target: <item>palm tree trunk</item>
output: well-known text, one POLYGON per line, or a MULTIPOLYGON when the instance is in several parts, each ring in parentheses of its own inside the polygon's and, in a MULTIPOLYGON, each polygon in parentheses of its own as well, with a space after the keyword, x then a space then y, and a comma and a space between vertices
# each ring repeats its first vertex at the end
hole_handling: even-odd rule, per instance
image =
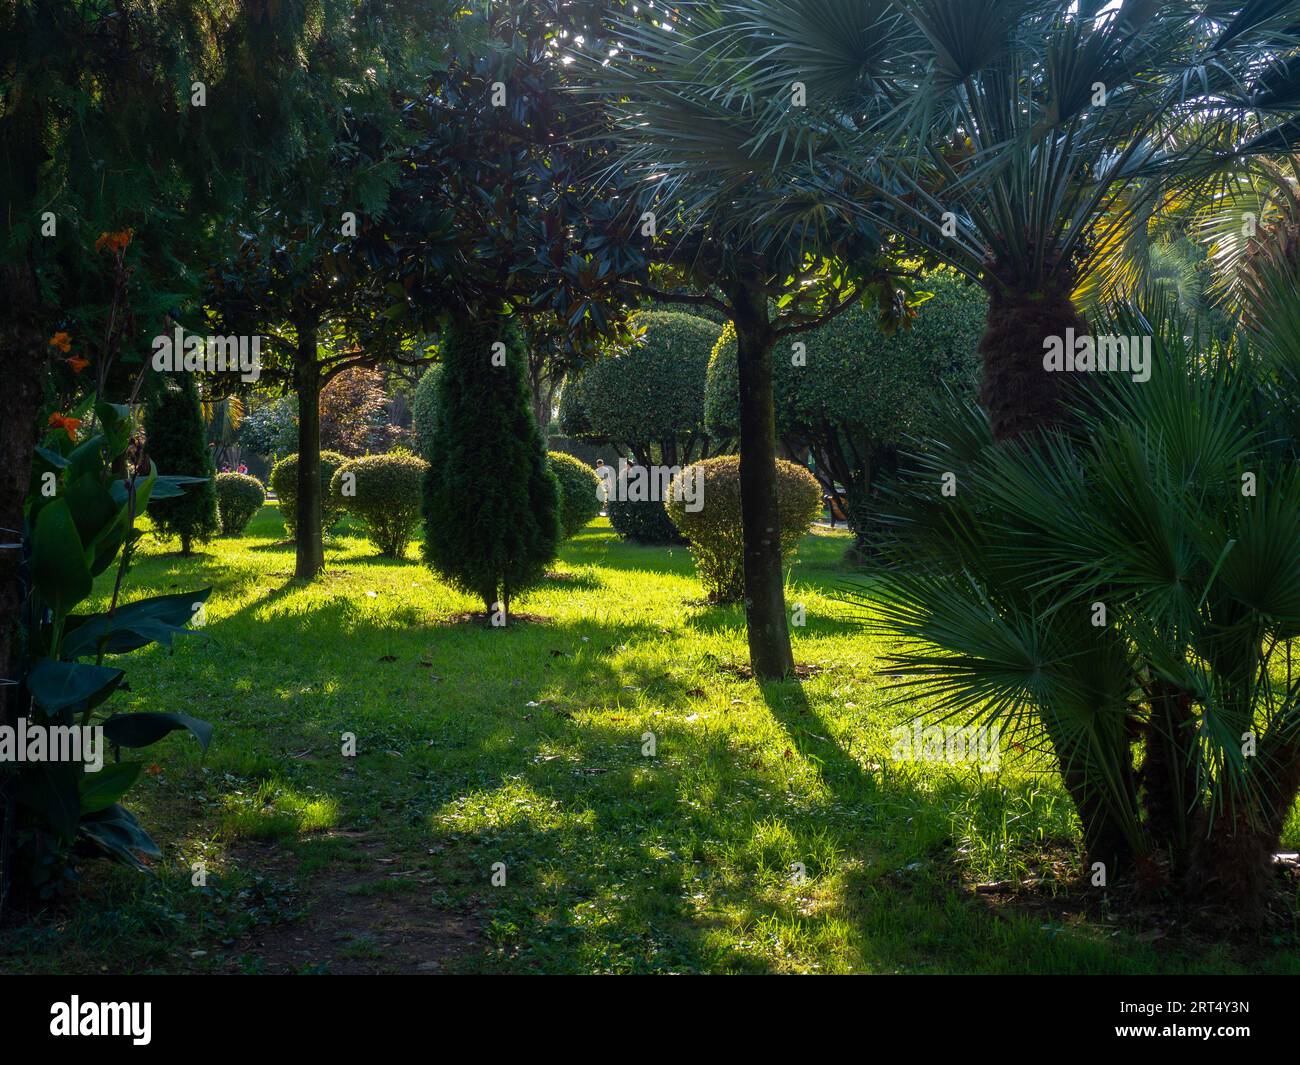
POLYGON ((784 679, 795 671, 786 615, 780 547, 780 522, 777 493, 775 413, 773 395, 773 350, 777 336, 770 322, 765 295, 759 286, 739 282, 731 296, 737 340, 740 405, 740 486, 743 533, 746 618, 751 667, 757 680, 784 679))
POLYGON ((1186 882, 1189 896, 1213 905, 1239 923, 1258 926, 1267 916, 1270 893, 1274 882, 1273 857, 1280 843, 1283 828, 1300 792, 1300 726, 1294 726, 1279 733, 1266 734, 1260 742, 1256 768, 1259 805, 1239 796, 1233 806, 1210 814, 1203 810, 1194 829, 1197 842, 1190 859, 1186 882))
POLYGON ((985 329, 978 347, 983 360, 981 402, 989 416, 995 440, 1002 441, 1059 423, 1065 374, 1045 371, 1043 363, 1045 337, 1066 337, 1066 331, 1072 328, 1078 336, 1087 333, 1087 324, 1074 307, 1068 292, 1009 290, 992 285, 985 329))
POLYGON ((295 383, 298 399, 299 438, 297 476, 295 577, 311 581, 324 569, 322 499, 320 447, 320 372, 317 357, 316 321, 305 316, 297 324, 298 343, 295 364, 295 383))

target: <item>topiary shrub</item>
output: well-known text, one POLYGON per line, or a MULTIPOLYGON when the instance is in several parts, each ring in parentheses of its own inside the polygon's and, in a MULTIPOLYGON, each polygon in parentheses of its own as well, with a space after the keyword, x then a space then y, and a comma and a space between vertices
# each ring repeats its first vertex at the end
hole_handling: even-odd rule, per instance
POLYGON ((548 455, 551 470, 558 482, 560 490, 560 523, 562 536, 566 539, 571 538, 599 515, 601 508, 600 479, 591 467, 570 455, 552 451, 548 455))
POLYGON ((686 542, 665 510, 664 503, 659 501, 611 501, 605 506, 611 526, 623 539, 643 545, 665 545, 682 544, 686 542))
POLYGON ((539 583, 555 558, 559 541, 559 486, 547 463, 547 452, 532 407, 521 332, 514 320, 485 309, 475 316, 460 316, 444 331, 442 352, 444 370, 439 379, 437 416, 424 492, 425 562, 451 584, 480 599, 491 614, 499 601, 506 622, 514 599, 539 583))
MULTIPOLYGON (((706 460, 685 469, 671 483, 665 511, 688 541, 709 600, 718 604, 740 601, 744 596, 743 549, 739 464, 739 456, 727 456, 706 460), (698 509, 692 512, 692 497, 695 493, 698 509)), ((777 485, 781 527, 781 552, 786 559, 794 553, 801 538, 807 533, 821 509, 822 495, 818 482, 807 469, 784 460, 777 460, 777 485)))
MULTIPOLYGON (((271 473, 270 484, 279 501, 280 513, 290 539, 296 539, 296 501, 298 456, 294 454, 286 457, 276 464, 271 473)), ((321 450, 320 457, 322 492, 322 528, 326 533, 340 520, 344 513, 343 508, 330 498, 330 486, 336 471, 350 460, 338 452, 321 450)))
POLYGON ((367 536, 383 556, 401 559, 420 522, 423 482, 429 466, 424 460, 410 454, 386 454, 368 456, 353 460, 340 467, 333 475, 329 493, 331 505, 346 510, 364 523, 367 536))
POLYGON ((692 314, 670 311, 653 311, 636 313, 631 324, 642 331, 637 343, 614 357, 598 359, 565 386, 560 405, 561 431, 588 442, 611 444, 647 466, 658 460, 669 466, 683 465, 710 452, 704 424, 704 391, 710 356, 721 334, 721 326, 692 314))
POLYGON ((415 389, 412 401, 412 417, 418 454, 427 460, 432 447, 437 424, 439 384, 442 373, 442 366, 436 364, 429 367, 421 377, 415 389))
POLYGON ((207 541, 219 532, 216 491, 212 480, 215 473, 205 438, 205 430, 197 387, 192 374, 182 374, 178 381, 156 374, 147 400, 144 419, 146 452, 163 475, 205 478, 201 483, 187 485, 179 496, 150 500, 149 515, 160 534, 180 537, 183 555, 191 555, 194 542, 207 541))
POLYGON ((216 478, 216 490, 221 531, 224 536, 237 536, 243 533, 251 520, 265 502, 266 493, 260 481, 253 477, 237 473, 221 473, 216 478))

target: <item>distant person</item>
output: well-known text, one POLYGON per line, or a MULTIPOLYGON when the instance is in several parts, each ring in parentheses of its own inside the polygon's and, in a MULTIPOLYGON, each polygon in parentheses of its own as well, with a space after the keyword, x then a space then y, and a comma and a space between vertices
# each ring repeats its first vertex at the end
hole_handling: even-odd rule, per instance
POLYGON ((597 491, 601 501, 601 516, 607 516, 607 506, 611 495, 610 484, 613 474, 613 469, 605 465, 603 459, 597 459, 595 472, 600 480, 600 487, 597 491))
POLYGON ((829 493, 824 493, 823 498, 823 502, 827 509, 829 516, 830 529, 835 529, 836 525, 835 500, 834 496, 829 493))

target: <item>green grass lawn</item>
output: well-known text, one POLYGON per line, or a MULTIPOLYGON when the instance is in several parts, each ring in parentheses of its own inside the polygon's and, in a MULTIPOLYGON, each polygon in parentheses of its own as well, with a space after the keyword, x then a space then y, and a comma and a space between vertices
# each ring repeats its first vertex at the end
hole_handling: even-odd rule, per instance
POLYGON ((851 573, 839 564, 847 539, 822 533, 806 539, 790 579, 789 602, 805 604, 807 625, 795 630, 796 659, 819 670, 806 682, 759 687, 741 675, 746 656, 741 609, 707 607, 686 551, 624 546, 601 520, 565 546, 556 574, 518 606, 536 620, 495 631, 462 618, 479 604, 447 588, 418 563, 379 560, 366 540, 345 530, 328 544, 329 573, 310 587, 291 582, 293 556, 274 506, 264 509, 243 539, 218 541, 190 560, 151 540, 128 580, 131 597, 213 586, 203 636, 123 658, 132 690, 114 698, 116 709, 179 710, 209 719, 218 730, 206 759, 179 733, 143 754, 152 765, 128 799, 165 850, 156 881, 107 865, 89 867, 78 899, 5 934, 0 971, 203 971, 884 972, 1077 973, 1300 971, 1296 931, 1230 947, 1188 940, 1154 916, 1108 914, 1105 893, 1078 905, 1079 858, 1069 804, 1055 780, 1023 759, 998 770, 890 761, 890 730, 915 709, 890 704, 881 673, 886 650, 834 596, 851 573), (1039 886, 1014 894, 987 884, 1031 880, 1039 886), (356 735, 357 757, 342 757, 342 734, 356 735), (195 862, 207 867, 206 887, 193 884, 195 862), (655 756, 643 755, 643 734, 654 734, 655 756))

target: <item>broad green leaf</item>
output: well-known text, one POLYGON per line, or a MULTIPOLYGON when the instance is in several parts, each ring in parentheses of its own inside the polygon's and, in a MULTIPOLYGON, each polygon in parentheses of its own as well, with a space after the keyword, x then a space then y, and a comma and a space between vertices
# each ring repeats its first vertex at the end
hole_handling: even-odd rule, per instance
POLYGON ((142 763, 134 762, 106 763, 98 772, 82 772, 79 788, 80 812, 82 816, 100 811, 112 806, 129 790, 139 776, 142 763))
POLYGON ((92 707, 99 704, 117 688, 125 675, 122 670, 44 658, 32 667, 27 679, 27 686, 37 704, 51 716, 68 707, 78 707, 89 700, 92 707))
POLYGON ((56 499, 40 511, 32 538, 32 579, 37 593, 59 619, 64 617, 91 592, 93 581, 71 511, 65 499, 56 499))
POLYGON ((213 733, 213 727, 210 723, 178 713, 141 713, 116 714, 103 723, 104 735, 109 741, 118 746, 137 749, 152 745, 173 731, 185 728, 192 733, 198 741, 202 750, 205 754, 213 733))

